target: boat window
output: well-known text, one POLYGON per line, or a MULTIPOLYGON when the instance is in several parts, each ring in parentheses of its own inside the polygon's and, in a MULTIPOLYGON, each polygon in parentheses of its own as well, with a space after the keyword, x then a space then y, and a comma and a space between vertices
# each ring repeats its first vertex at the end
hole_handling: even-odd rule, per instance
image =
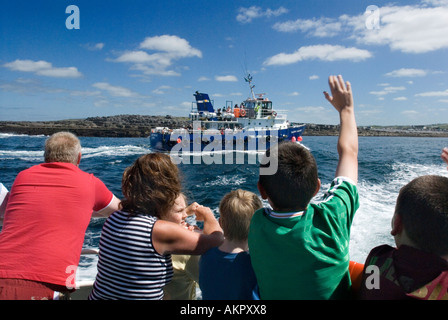
POLYGON ((272 102, 270 101, 266 102, 263 102, 264 108, 265 109, 271 110, 272 108, 272 102))

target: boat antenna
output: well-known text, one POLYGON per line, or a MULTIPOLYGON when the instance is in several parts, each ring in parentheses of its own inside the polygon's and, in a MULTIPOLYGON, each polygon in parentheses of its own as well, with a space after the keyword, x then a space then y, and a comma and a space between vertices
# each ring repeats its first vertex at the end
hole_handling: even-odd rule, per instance
POLYGON ((248 81, 249 85, 252 99, 255 100, 255 96, 253 90, 253 88, 256 86, 251 84, 253 77, 249 74, 248 73, 247 77, 244 78, 247 83, 248 81))

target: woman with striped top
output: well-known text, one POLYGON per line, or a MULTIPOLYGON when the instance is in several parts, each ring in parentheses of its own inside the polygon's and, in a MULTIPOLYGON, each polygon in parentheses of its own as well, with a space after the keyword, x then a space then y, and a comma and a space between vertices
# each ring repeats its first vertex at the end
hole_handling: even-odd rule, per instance
POLYGON ((159 153, 151 153, 140 157, 124 172, 122 182, 122 190, 124 197, 121 203, 122 209, 113 213, 104 224, 100 240, 99 250, 98 273, 89 299, 163 299, 163 287, 171 280, 173 273, 171 254, 192 254, 199 255, 211 248, 220 245, 223 240, 222 230, 210 209, 199 205, 195 203, 187 208, 184 197, 181 191, 181 185, 177 166, 173 163, 168 155, 159 153), (204 221, 202 233, 193 232, 182 225, 188 213, 195 214, 197 221, 204 221))

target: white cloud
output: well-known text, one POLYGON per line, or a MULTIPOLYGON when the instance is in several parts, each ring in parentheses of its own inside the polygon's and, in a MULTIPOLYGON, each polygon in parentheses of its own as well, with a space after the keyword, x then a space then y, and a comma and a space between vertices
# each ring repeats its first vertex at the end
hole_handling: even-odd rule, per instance
POLYGON ((39 70, 48 69, 52 67, 52 64, 48 62, 44 61, 21 60, 20 60, 15 60, 15 61, 8 63, 7 62, 4 66, 14 71, 31 72, 38 72, 39 70))
POLYGON ((160 51, 164 52, 168 54, 173 58, 193 57, 197 57, 201 58, 202 54, 200 50, 191 47, 188 41, 177 36, 167 35, 163 35, 161 36, 147 37, 140 45, 141 49, 160 51))
POLYGON ((386 87, 384 90, 391 93, 399 91, 405 90, 407 89, 403 86, 399 86, 401 87, 386 87))
POLYGON ((98 43, 94 45, 94 49, 98 50, 102 50, 103 49, 105 44, 103 43, 98 43))
POLYGON ((311 75, 309 78, 309 80, 318 80, 319 78, 319 76, 317 75, 311 75))
POLYGON ((269 58, 264 61, 264 65, 285 65, 299 62, 305 60, 312 60, 316 59, 324 61, 350 60, 353 61, 361 61, 371 57, 372 55, 369 51, 360 49, 353 47, 346 47, 335 45, 326 45, 305 46, 290 54, 284 53, 280 53, 269 58))
POLYGON ((210 79, 208 77, 202 76, 196 81, 201 81, 199 82, 205 81, 209 81, 210 79))
POLYGON ((4 64, 3 66, 13 71, 30 72, 40 75, 44 76, 62 78, 77 78, 82 76, 82 73, 79 72, 76 67, 67 67, 59 68, 53 67, 51 63, 46 61, 42 61, 22 60, 16 59, 18 60, 4 64))
POLYGON ((330 37, 335 36, 341 32, 342 28, 342 23, 334 19, 326 18, 325 17, 318 19, 299 19, 292 21, 292 20, 280 23, 273 24, 273 29, 282 32, 292 32, 299 31, 306 32, 310 35, 318 37, 330 37))
POLYGON ((268 9, 264 10, 260 7, 256 6, 252 6, 248 8, 240 8, 238 11, 238 16, 237 14, 236 20, 241 23, 248 23, 252 22, 252 20, 257 18, 268 17, 268 18, 274 16, 276 17, 286 13, 289 11, 287 9, 283 7, 279 7, 278 9, 274 10, 268 8, 268 9))
POLYGON ((161 86, 153 90, 152 93, 157 94, 165 94, 166 91, 164 91, 172 88, 169 86, 164 86, 166 85, 162 86, 161 86))
POLYGON ((101 107, 109 105, 111 103, 107 100, 105 99, 101 99, 94 102, 94 104, 95 107, 101 107))
POLYGON ((387 45, 393 50, 417 54, 448 48, 448 22, 448 0, 426 0, 419 4, 399 6, 389 5, 379 8, 380 20, 378 29, 367 28, 366 23, 369 16, 364 13, 355 16, 343 15, 337 18, 322 17, 318 19, 298 19, 274 24, 273 29, 282 32, 291 32, 300 31, 314 37, 330 37, 340 34, 348 34, 362 44, 371 45, 387 45))
POLYGON ((389 94, 394 93, 398 91, 402 91, 407 89, 406 88, 402 86, 398 87, 392 87, 388 86, 390 87, 385 87, 383 90, 379 91, 371 91, 370 94, 376 95, 380 96, 389 94))
POLYGON ((401 114, 408 116, 414 116, 420 114, 416 111, 414 110, 404 110, 406 111, 402 111, 401 114))
POLYGON ((417 96, 430 97, 447 96, 448 96, 448 89, 444 91, 439 91, 425 92, 417 94, 415 95, 417 96))
MULTIPOLYGON (((355 30, 356 31, 355 38, 361 43, 372 45, 388 45, 391 49, 414 54, 429 52, 444 48, 448 48, 448 26, 447 22, 448 12, 448 6, 425 7, 416 5, 414 6, 386 6, 380 8, 380 28, 371 30, 367 29, 364 24, 364 19, 357 19, 355 30)), ((438 5, 434 1, 432 5, 438 5)))
POLYGON ((113 61, 115 62, 130 63, 132 64, 131 70, 136 70, 141 72, 146 75, 174 76, 178 76, 181 74, 176 71, 168 69, 173 65, 174 61, 185 58, 194 57, 202 58, 202 52, 199 50, 191 46, 188 41, 177 36, 169 35, 163 35, 161 36, 147 37, 139 44, 139 50, 126 51, 113 61), (149 53, 143 50, 157 51, 154 53, 149 53))
POLYGON ((232 75, 228 75, 226 76, 215 76, 215 80, 217 81, 224 82, 236 82, 238 81, 236 77, 232 75))
POLYGON ((409 100, 405 97, 397 97, 392 100, 396 101, 405 101, 409 100))
POLYGON ((40 70, 36 74, 46 76, 50 77, 65 78, 75 78, 80 77, 83 75, 74 67, 68 67, 64 68, 52 68, 40 70))
POLYGON ((119 86, 115 86, 108 84, 110 83, 102 82, 97 82, 99 83, 94 83, 92 86, 98 89, 103 90, 107 92, 112 96, 119 97, 136 97, 140 95, 126 88, 119 86))
POLYGON ((319 106, 306 106, 302 107, 299 107, 294 110, 296 110, 305 113, 318 113, 323 112, 327 110, 325 107, 319 106))
POLYGON ((164 65, 169 65, 170 63, 170 59, 168 58, 164 59, 163 60, 164 56, 160 54, 153 54, 151 55, 144 51, 139 50, 137 51, 127 51, 125 52, 116 59, 114 60, 117 62, 143 63, 153 63, 158 62, 163 64, 164 65))
POLYGON ((90 43, 81 45, 83 47, 87 49, 87 50, 94 51, 99 51, 103 49, 105 45, 104 43, 99 43, 93 44, 90 43))
POLYGON ((389 93, 385 91, 370 91, 369 93, 373 95, 379 95, 377 96, 386 95, 389 93))
POLYGON ((386 74, 386 76, 393 77, 413 77, 424 76, 428 73, 425 70, 408 68, 400 68, 402 69, 395 70, 386 74))
POLYGON ((167 76, 180 76, 181 74, 173 70, 166 70, 166 67, 162 64, 156 64, 152 65, 142 64, 138 63, 140 64, 135 64, 129 69, 139 71, 146 75, 167 76))
POLYGON ((448 6, 448 0, 423 0, 422 2, 430 5, 441 6, 446 5, 444 6, 448 6))
POLYGON ((66 90, 59 88, 47 85, 39 79, 31 79, 19 78, 15 80, 10 82, 0 82, 0 88, 4 91, 12 92, 22 94, 48 93, 52 94, 66 92, 66 90))
POLYGON ((86 91, 74 90, 76 91, 71 91, 70 94, 72 96, 89 97, 95 96, 99 96, 101 93, 101 92, 96 90, 94 91, 84 90, 86 91))

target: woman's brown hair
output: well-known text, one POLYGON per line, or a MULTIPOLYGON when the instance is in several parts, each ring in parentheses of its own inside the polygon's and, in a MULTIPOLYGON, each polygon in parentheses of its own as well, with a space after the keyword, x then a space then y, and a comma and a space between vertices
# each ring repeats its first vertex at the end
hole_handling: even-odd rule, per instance
POLYGON ((124 211, 134 215, 138 213, 152 215, 158 217, 174 205, 176 199, 181 192, 181 183, 178 169, 169 156, 161 153, 151 153, 139 157, 133 164, 124 171, 122 181, 122 190, 124 197, 121 203, 124 211))

